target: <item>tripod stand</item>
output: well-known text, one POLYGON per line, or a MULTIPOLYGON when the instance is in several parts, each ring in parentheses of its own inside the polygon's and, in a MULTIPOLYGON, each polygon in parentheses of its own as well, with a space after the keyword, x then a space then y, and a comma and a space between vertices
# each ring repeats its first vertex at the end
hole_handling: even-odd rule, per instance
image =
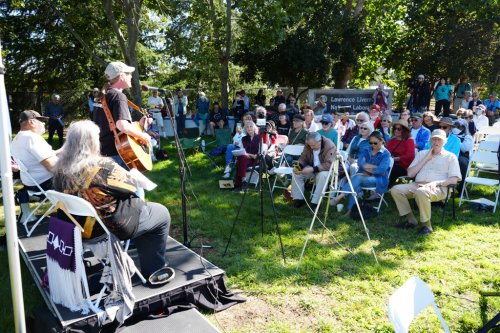
POLYGON ((335 160, 332 164, 329 171, 330 175, 333 175, 330 182, 325 183, 321 193, 320 199, 314 213, 314 215, 310 225, 297 267, 297 271, 299 270, 305 251, 309 239, 312 233, 315 221, 318 219, 324 228, 323 230, 327 230, 333 237, 336 240, 333 233, 326 225, 326 221, 330 204, 331 194, 338 194, 340 193, 349 194, 353 196, 359 214, 367 237, 371 247, 372 252, 376 262, 378 263, 378 260, 370 239, 369 231, 366 225, 357 197, 357 193, 354 191, 349 174, 349 170, 346 166, 342 155, 337 153, 335 160), (349 185, 349 190, 344 191, 339 188, 339 162, 345 172, 346 181, 349 185), (326 194, 328 198, 324 222, 321 222, 318 218, 318 213, 324 197, 326 194), (327 185, 330 188, 327 190, 327 185))
MULTIPOLYGON (((249 179, 252 179, 253 173, 258 172, 259 176, 259 180, 258 189, 260 200, 260 213, 261 227, 262 237, 264 234, 264 199, 263 178, 263 174, 267 174, 267 165, 265 159, 265 152, 262 151, 262 136, 259 140, 259 152, 252 166, 249 179), (258 170, 255 169, 258 167, 258 170)), ((267 188, 271 202, 274 220, 279 239, 284 264, 286 261, 282 239, 279 225, 276 213, 274 201, 271 190, 271 186, 268 177, 266 177, 267 188)), ((228 250, 232 237, 233 233, 246 197, 248 190, 248 185, 244 190, 244 192, 240 204, 237 211, 237 214, 233 223, 228 241, 223 255, 225 256, 228 250)))

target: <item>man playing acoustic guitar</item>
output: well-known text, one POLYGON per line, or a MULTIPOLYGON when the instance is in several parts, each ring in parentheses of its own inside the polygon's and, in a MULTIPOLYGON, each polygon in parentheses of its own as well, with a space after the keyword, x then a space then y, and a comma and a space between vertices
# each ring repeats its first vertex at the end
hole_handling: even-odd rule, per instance
MULTIPOLYGON (((112 62, 105 68, 105 75, 109 82, 110 86, 105 95, 106 101, 116 126, 119 131, 133 137, 139 142, 145 144, 150 144, 150 137, 146 132, 140 131, 137 127, 133 125, 128 105, 128 100, 126 96, 121 90, 131 88, 131 73, 136 69, 121 62, 112 62)), ((129 169, 118 153, 115 143, 115 138, 103 108, 96 106, 93 115, 93 120, 100 128, 100 137, 101 155, 110 157, 127 170, 129 169)), ((153 120, 143 117, 140 122, 142 125, 146 121, 150 122, 153 120)))

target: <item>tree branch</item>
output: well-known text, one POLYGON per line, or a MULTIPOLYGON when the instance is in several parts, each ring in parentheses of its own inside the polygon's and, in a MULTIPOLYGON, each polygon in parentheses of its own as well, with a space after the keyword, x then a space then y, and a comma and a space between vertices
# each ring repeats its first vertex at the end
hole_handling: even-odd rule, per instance
POLYGON ((346 9, 344 14, 347 15, 349 15, 351 13, 352 7, 352 0, 346 0, 346 9))
POLYGON ((116 36, 123 54, 127 60, 130 56, 130 55, 124 36, 117 22, 113 12, 113 0, 103 0, 103 8, 104 6, 106 16, 111 24, 111 25, 116 36))
POLYGON ((103 59, 94 53, 87 43, 86 43, 80 35, 75 30, 67 19, 65 15, 53 2, 49 1, 49 2, 55 10, 57 12, 58 12, 63 21, 66 25, 69 31, 73 36, 74 38, 78 40, 83 47, 86 52, 98 63, 103 66, 107 66, 107 62, 103 59))
POLYGON ((358 16, 361 12, 363 7, 364 1, 365 0, 358 0, 357 3, 356 7, 354 11, 354 15, 355 17, 358 16))

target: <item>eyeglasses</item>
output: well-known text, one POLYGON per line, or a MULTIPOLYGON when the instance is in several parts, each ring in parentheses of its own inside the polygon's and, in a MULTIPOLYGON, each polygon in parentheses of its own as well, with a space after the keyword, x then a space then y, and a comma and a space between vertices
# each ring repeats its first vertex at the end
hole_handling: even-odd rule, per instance
POLYGON ((362 119, 356 119, 356 122, 361 123, 365 121, 362 119))
POLYGON ((412 119, 412 122, 418 122, 420 120, 418 119, 412 119))
POLYGON ((376 145, 380 143, 381 141, 377 142, 369 142, 371 146, 372 145, 376 145))
POLYGON ((394 127, 394 130, 397 131, 402 131, 402 128, 400 127, 394 127))
POLYGON ((370 128, 364 127, 360 127, 359 130, 367 130, 370 128))
POLYGON ((451 127, 447 126, 440 126, 441 129, 448 129, 451 127))
POLYGON ((388 120, 383 119, 385 120, 381 120, 381 122, 390 122, 388 123, 392 122, 388 120))
POLYGON ((400 115, 405 116, 411 115, 408 113, 403 113, 400 115))

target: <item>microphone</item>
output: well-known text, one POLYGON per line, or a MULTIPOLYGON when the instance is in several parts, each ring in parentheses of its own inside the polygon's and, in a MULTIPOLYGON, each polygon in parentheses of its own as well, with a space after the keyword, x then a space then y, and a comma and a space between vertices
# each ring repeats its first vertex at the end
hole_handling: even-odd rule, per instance
POLYGON ((167 90, 166 89, 155 87, 149 86, 144 84, 140 86, 143 91, 157 91, 163 93, 167 90))

